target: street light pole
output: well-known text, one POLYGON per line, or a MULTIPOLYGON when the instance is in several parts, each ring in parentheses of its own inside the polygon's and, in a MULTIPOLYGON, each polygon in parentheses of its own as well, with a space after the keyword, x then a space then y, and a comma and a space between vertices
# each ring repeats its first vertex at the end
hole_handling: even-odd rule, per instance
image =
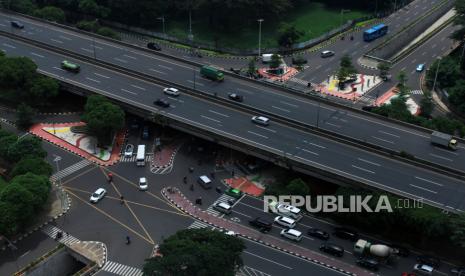
POLYGON ((342 32, 343 18, 343 17, 344 12, 350 12, 350 10, 341 9, 340 18, 340 22, 341 24, 340 23, 341 30, 341 34, 342 32))
POLYGON ((262 56, 261 55, 261 25, 264 20, 265 19, 260 19, 256 20, 259 22, 259 31, 258 46, 258 57, 262 56))
POLYGON ((438 63, 436 71, 434 80, 432 90, 434 93, 435 89, 436 83, 438 75, 438 73, 441 61, 441 60, 440 56, 438 59, 438 63))
POLYGON ((318 102, 317 117, 316 126, 318 130, 319 126, 319 122, 320 108, 320 104, 322 103, 318 102))
POLYGON ((163 34, 166 38, 165 27, 165 19, 164 14, 162 17, 158 17, 157 19, 162 21, 162 24, 163 34))

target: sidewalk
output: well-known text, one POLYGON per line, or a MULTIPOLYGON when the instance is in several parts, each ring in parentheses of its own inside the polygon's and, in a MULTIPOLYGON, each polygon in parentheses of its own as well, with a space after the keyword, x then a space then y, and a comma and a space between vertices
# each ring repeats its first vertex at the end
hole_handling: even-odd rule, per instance
POLYGON ((338 271, 347 275, 364 275, 368 276, 373 274, 353 265, 339 261, 316 252, 302 247, 295 243, 288 242, 283 240, 254 230, 250 228, 219 217, 214 216, 196 207, 176 188, 169 187, 162 190, 162 194, 166 198, 180 209, 196 219, 218 228, 227 230, 228 231, 233 231, 242 237, 274 248, 312 262, 338 271))

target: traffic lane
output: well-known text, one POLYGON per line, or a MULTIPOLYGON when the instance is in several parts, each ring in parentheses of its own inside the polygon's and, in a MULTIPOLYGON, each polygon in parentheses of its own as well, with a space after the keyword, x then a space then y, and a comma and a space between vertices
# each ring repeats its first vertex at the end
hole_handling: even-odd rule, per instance
POLYGON ((74 154, 46 141, 42 141, 42 147, 47 153, 45 159, 52 167, 55 174, 58 168, 61 170, 66 168, 83 160, 82 158, 74 154), (55 161, 57 157, 60 157, 58 162, 55 161), (59 164, 57 169, 57 162, 59 164))
MULTIPOLYGON (((270 275, 286 275, 290 273, 297 275, 305 275, 310 273, 312 275, 341 275, 341 273, 305 260, 294 256, 246 239, 242 239, 246 247, 242 255, 243 260, 245 265, 259 270, 270 275)), ((257 272, 255 275, 262 275, 257 272)))
MULTIPOLYGON (((212 121, 213 121, 216 127, 222 127, 221 121, 204 115, 200 115, 202 111, 203 112, 209 109, 210 105, 211 104, 201 101, 197 100, 197 104, 189 106, 189 108, 187 109, 177 108, 179 109, 171 108, 169 109, 174 110, 181 113, 186 112, 190 113, 188 114, 184 114, 184 118, 192 118, 192 111, 194 111, 192 107, 193 106, 199 108, 196 113, 197 114, 193 114, 199 116, 200 118, 199 123, 200 121, 204 127, 206 122, 211 128, 212 121)), ((156 110, 156 109, 150 106, 143 104, 138 103, 138 102, 142 101, 143 103, 150 102, 153 98, 153 96, 149 95, 146 94, 148 93, 144 93, 139 95, 138 94, 134 95, 130 94, 123 95, 119 98, 126 100, 125 101, 131 100, 133 103, 137 103, 140 105, 151 110, 156 110)), ((286 129, 287 135, 286 133, 284 138, 288 138, 287 140, 285 139, 278 139, 274 141, 273 140, 272 146, 268 145, 267 144, 268 148, 273 149, 274 144, 280 144, 283 142, 281 141, 286 141, 285 146, 290 146, 290 141, 294 142, 296 139, 295 134, 293 129, 284 128, 282 129, 286 129)), ((263 141, 264 142, 270 142, 268 141, 264 141, 269 139, 266 135, 270 135, 269 133, 264 135, 264 134, 257 133, 255 129, 253 130, 255 131, 248 130, 246 135, 245 138, 248 138, 249 142, 255 139, 257 139, 261 145, 264 145, 263 141), (253 137, 252 140, 250 140, 250 137, 253 137)), ((302 161, 308 162, 322 166, 320 164, 313 161, 312 161, 305 157, 306 156, 310 154, 316 155, 320 155, 319 154, 315 154, 315 152, 309 152, 304 147, 304 150, 300 150, 302 149, 294 146, 294 147, 295 148, 291 149, 291 152, 299 151, 301 152, 305 151, 305 154, 302 156, 297 156, 298 159, 302 161)), ((239 122, 249 121, 250 115, 246 115, 247 117, 243 119, 237 119, 235 118, 239 116, 234 115, 234 121, 239 122)), ((266 131, 273 132, 271 133, 276 133, 277 131, 270 128, 261 128, 266 131)), ((342 173, 346 175, 351 175, 349 176, 354 177, 353 173, 349 173, 342 171, 338 170, 339 173, 342 173)), ((221 109, 230 111, 233 116, 235 112, 232 112, 232 110, 226 109, 222 107, 221 109)), ((232 116, 221 114, 222 115, 227 116, 226 119, 227 119, 232 116)), ((292 145, 297 145, 300 143, 292 143, 292 145)), ((115 88, 111 90, 118 90, 116 86, 115 88)), ((238 128, 242 128, 242 126, 237 125, 238 128)), ((177 116, 181 115, 182 114, 175 115, 177 114, 171 114, 177 116)), ((275 136, 277 135, 273 134, 273 138, 277 137, 275 136)), ((318 138, 314 137, 314 139, 322 139, 318 137, 318 138)), ((353 171, 353 165, 350 169, 353 171)), ((66 72, 62 72, 67 74, 69 75, 70 74, 66 72)), ((223 130, 215 129, 218 131, 222 131, 223 130)), ((111 94, 107 92, 106 92, 109 96, 111 94)), ((359 180, 361 178, 357 176, 356 176, 359 180)), ((112 86, 116 83, 111 83, 112 86)), ((186 97, 184 97, 184 99, 189 99, 186 97)), ((278 132, 280 133, 283 131, 281 130, 278 132)), ((323 165, 323 167, 328 167, 325 165, 323 165)), ((191 100, 195 100, 192 97, 191 100)), ((346 154, 349 155, 354 155, 352 154, 346 154)), ((182 101, 181 105, 184 103, 182 101)), ((134 79, 134 81, 138 81, 136 80, 134 79)), ((230 126, 228 123, 228 127, 230 126)), ((358 174, 361 172, 357 172, 358 174)), ((156 85, 151 84, 154 86, 156 85)), ((252 125, 251 123, 248 124, 252 125)), ((303 139, 299 140, 302 141, 303 139)), ((173 107, 175 107, 174 104, 173 107)))

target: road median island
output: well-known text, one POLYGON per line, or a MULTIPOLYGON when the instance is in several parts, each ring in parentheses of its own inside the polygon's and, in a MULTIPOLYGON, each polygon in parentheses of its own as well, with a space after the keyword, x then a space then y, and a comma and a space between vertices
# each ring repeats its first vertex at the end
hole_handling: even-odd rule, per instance
POLYGON ((248 227, 244 226, 223 218, 217 217, 198 208, 183 195, 177 188, 171 187, 167 187, 162 190, 162 195, 182 211, 196 219, 223 230, 233 231, 239 235, 239 236, 284 252, 302 258, 311 262, 339 272, 348 275, 372 275, 372 274, 358 267, 331 258, 314 251, 304 248, 300 246, 254 230, 248 227))

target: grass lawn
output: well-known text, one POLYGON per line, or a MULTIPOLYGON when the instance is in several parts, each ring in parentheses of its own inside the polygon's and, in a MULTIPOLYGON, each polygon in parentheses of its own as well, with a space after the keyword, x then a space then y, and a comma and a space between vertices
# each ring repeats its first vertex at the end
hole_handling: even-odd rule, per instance
MULTIPOLYGON (((315 38, 341 25, 340 9, 335 10, 329 9, 322 3, 308 3, 288 14, 282 21, 296 26, 298 30, 303 31, 303 36, 298 40, 301 42, 315 38)), ((258 46, 258 22, 255 22, 249 26, 237 30, 233 33, 213 33, 209 27, 206 19, 198 20, 194 16, 192 26, 194 36, 194 40, 198 42, 208 43, 214 45, 216 35, 219 47, 226 47, 244 49, 254 48, 258 46)), ((280 22, 267 20, 262 23, 262 48, 268 48, 277 47, 277 30, 280 22)), ((188 25, 188 21, 170 21, 169 18, 166 22, 166 30, 168 34, 182 39, 187 37, 188 25)), ((344 22, 370 15, 363 11, 352 10, 352 11, 344 13, 344 22)))

